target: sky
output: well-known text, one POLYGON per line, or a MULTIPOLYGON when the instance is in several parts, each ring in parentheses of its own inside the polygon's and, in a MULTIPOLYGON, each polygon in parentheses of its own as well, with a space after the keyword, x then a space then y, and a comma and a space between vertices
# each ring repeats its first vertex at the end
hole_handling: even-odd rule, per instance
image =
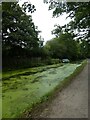
MULTIPOLYGON (((51 10, 48 11, 48 7, 49 5, 48 4, 44 4, 43 1, 44 0, 20 0, 20 5, 24 2, 28 1, 29 2, 34 5, 35 5, 36 11, 30 15, 32 15, 32 17, 33 21, 36 27, 37 26, 38 26, 38 30, 43 31, 38 35, 41 36, 43 39, 44 37, 44 45, 46 42, 47 41, 55 37, 55 36, 51 34, 51 32, 54 28, 55 23, 56 24, 59 24, 61 26, 68 23, 70 20, 70 18, 66 19, 66 16, 68 15, 65 14, 57 18, 53 18, 52 15, 53 17, 53 11, 51 10)), ((29 12, 28 14, 30 14, 29 12)))

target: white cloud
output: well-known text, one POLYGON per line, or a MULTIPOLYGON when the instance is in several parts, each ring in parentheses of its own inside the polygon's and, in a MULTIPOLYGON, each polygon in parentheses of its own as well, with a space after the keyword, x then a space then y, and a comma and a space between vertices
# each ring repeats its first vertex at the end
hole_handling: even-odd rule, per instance
MULTIPOLYGON (((55 36, 51 34, 51 32, 54 28, 54 25, 57 24, 61 25, 61 26, 69 22, 71 20, 69 19, 65 20, 67 19, 65 19, 66 17, 65 13, 64 15, 57 18, 52 18, 52 10, 50 11, 48 11, 48 5, 43 3, 43 0, 42 1, 40 0, 27 0, 27 1, 33 3, 31 4, 35 5, 36 10, 33 14, 32 12, 32 17, 34 22, 37 27, 38 25, 38 29, 43 32, 41 33, 40 34, 46 43, 46 41, 51 39, 55 36)), ((20 0, 20 3, 23 3, 25 1, 26 2, 26 0, 20 0)))

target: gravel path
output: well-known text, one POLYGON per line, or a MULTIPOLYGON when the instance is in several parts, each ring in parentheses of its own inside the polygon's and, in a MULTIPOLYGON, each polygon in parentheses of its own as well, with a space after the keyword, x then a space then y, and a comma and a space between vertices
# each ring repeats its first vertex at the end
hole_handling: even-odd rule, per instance
POLYGON ((53 100, 46 105, 47 106, 43 108, 42 111, 40 111, 36 117, 39 116, 37 117, 46 118, 88 118, 88 65, 86 65, 82 72, 72 81, 70 85, 69 85, 64 89, 60 92, 58 94, 53 100))

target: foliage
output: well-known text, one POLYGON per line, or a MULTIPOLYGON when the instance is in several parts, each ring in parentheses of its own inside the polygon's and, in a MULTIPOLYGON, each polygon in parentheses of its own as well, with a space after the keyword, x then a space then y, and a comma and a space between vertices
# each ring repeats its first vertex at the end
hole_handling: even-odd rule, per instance
POLYGON ((8 2, 3 2, 2 5, 2 33, 3 31, 2 41, 3 51, 7 52, 8 55, 9 51, 9 49, 14 56, 16 54, 13 54, 18 52, 19 55, 21 55, 21 53, 19 53, 19 49, 23 49, 21 51, 23 54, 23 51, 27 49, 27 50, 32 51, 39 48, 39 44, 38 31, 35 26, 32 20, 32 19, 31 15, 26 15, 25 11, 28 9, 28 11, 34 11, 35 7, 31 5, 30 7, 30 3, 28 6, 25 2, 22 7, 21 9, 18 3, 8 2), (12 50, 12 49, 15 49, 13 53, 12 50))
POLYGON ((83 58, 87 58, 87 56, 90 57, 90 53, 89 50, 90 52, 90 47, 87 41, 83 40, 82 41, 79 46, 80 48, 80 54, 81 52, 80 57, 83 58))
POLYGON ((90 33, 89 35, 90 30, 89 32, 90 24, 90 12, 89 5, 90 7, 90 2, 65 2, 62 0, 64 2, 53 1, 55 0, 51 1, 51 3, 49 7, 49 9, 54 9, 53 14, 53 16, 57 16, 57 17, 63 14, 63 13, 67 13, 68 14, 68 18, 69 17, 72 19, 70 23, 68 25, 68 30, 72 29, 71 30, 77 29, 78 31, 79 32, 83 30, 83 32, 84 30, 86 34, 84 34, 82 35, 86 38, 89 38, 90 36, 89 37, 90 33))
POLYGON ((66 34, 62 34, 57 38, 55 38, 50 41, 47 42, 45 46, 48 50, 48 53, 52 56, 50 57, 62 59, 64 58, 67 58, 71 60, 75 60, 78 59, 79 55, 78 51, 79 53, 78 48, 78 42, 73 40, 73 38, 70 33, 64 33, 66 34))
MULTIPOLYGON (((70 17, 71 19, 71 20, 67 25, 61 26, 57 25, 56 27, 58 27, 51 33, 53 33, 57 36, 61 34, 60 33, 63 31, 64 32, 68 32, 72 34, 73 34, 74 39, 75 38, 77 38, 77 41, 79 38, 81 42, 81 40, 87 41, 87 45, 88 43, 87 47, 88 51, 87 49, 88 54, 87 52, 87 57, 90 57, 90 8, 89 10, 90 5, 90 1, 88 2, 70 2, 64 1, 62 0, 61 2, 57 0, 56 1, 54 0, 53 1, 49 0, 50 6, 49 5, 49 10, 52 10, 53 8, 53 15, 54 17, 58 17, 64 13, 65 13, 69 16, 66 18, 70 17)), ((48 3, 48 1, 46 0, 46 1, 43 2, 48 3)), ((83 42, 81 46, 84 48, 83 44, 83 42)), ((84 55, 86 53, 85 51, 84 55)))

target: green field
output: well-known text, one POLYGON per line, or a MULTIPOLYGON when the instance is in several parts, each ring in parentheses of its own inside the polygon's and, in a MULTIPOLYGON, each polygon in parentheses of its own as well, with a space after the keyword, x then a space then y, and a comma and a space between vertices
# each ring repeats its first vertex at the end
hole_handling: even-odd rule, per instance
POLYGON ((54 90, 58 85, 75 71, 75 69, 81 65, 80 63, 78 64, 73 64, 67 63, 69 64, 62 64, 52 65, 41 67, 32 68, 23 70, 15 71, 11 72, 11 74, 10 75, 10 71, 6 73, 3 73, 2 92, 3 90, 2 97, 2 107, 3 105, 2 114, 3 118, 17 118, 21 116, 24 112, 33 108, 33 107, 36 103, 40 103, 45 98, 44 96, 48 94, 50 92, 54 90))

